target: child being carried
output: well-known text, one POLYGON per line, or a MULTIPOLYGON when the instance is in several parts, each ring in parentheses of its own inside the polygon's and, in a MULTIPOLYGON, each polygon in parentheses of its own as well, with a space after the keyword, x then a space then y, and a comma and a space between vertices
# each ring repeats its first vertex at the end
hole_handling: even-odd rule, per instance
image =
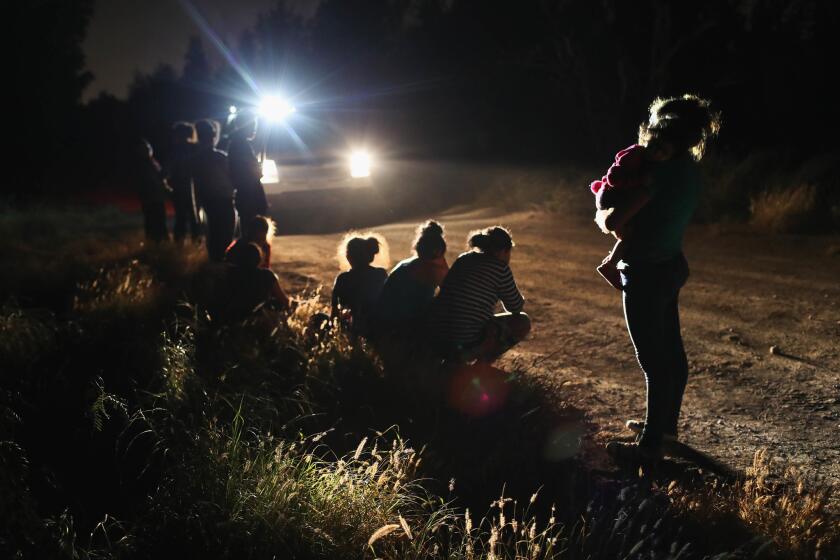
MULTIPOLYGON (((670 156, 668 143, 652 141, 645 145, 635 144, 618 152, 613 163, 602 178, 591 183, 590 190, 595 196, 597 210, 607 210, 622 207, 632 196, 634 191, 644 187, 650 183, 650 163, 664 160, 670 156)), ((607 282, 618 290, 622 289, 620 274, 617 265, 625 253, 626 241, 632 233, 632 228, 626 227, 612 231, 606 228, 604 224, 598 223, 604 233, 612 234, 617 240, 613 248, 596 270, 607 282)))

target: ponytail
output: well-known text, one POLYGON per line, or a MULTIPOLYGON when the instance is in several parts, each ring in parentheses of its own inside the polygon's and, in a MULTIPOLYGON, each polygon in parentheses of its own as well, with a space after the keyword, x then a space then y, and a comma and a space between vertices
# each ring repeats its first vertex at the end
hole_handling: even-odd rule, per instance
POLYGON ((413 245, 413 249, 419 257, 427 259, 435 257, 446 252, 447 246, 444 236, 444 229, 439 223, 433 220, 430 220, 418 226, 415 239, 413 245))
POLYGON ((375 255, 379 253, 380 247, 379 240, 374 237, 363 238, 361 237, 353 237, 346 243, 346 256, 351 266, 370 264, 373 260, 375 255))
POLYGON ((473 249, 477 249, 484 253, 493 253, 499 251, 504 251, 512 248, 514 244, 511 236, 509 230, 501 226, 493 226, 480 230, 476 230, 470 233, 468 237, 468 246, 473 249))

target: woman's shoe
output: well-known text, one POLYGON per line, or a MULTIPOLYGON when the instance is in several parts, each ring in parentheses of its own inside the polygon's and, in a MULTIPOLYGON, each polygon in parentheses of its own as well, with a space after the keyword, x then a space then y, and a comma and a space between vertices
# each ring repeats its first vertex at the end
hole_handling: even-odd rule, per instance
MULTIPOLYGON (((636 434, 639 435, 643 432, 645 425, 645 421, 632 419, 626 421, 625 426, 627 429, 636 434)), ((677 437, 675 434, 663 433, 663 441, 672 442, 677 441, 677 437)))
POLYGON ((625 422, 625 427, 632 432, 636 434, 639 434, 643 432, 645 424, 643 420, 630 419, 625 422))

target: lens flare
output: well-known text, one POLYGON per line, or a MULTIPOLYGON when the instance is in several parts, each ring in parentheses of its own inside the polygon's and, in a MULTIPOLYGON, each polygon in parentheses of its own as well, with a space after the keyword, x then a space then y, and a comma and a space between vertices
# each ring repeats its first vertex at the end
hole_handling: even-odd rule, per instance
POLYGON ((493 413, 503 407, 506 403, 510 388, 506 380, 507 373, 488 364, 478 362, 472 365, 463 365, 454 371, 450 380, 448 390, 448 402, 452 408, 468 416, 479 417, 493 413))

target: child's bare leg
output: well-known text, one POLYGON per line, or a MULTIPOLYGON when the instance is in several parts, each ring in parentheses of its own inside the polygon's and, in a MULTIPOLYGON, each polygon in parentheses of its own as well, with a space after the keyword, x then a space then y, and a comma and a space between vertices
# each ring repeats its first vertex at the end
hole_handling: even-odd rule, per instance
POLYGON ((623 258, 624 254, 625 245, 622 239, 619 238, 610 252, 603 262, 606 263, 611 263, 615 266, 623 258))

